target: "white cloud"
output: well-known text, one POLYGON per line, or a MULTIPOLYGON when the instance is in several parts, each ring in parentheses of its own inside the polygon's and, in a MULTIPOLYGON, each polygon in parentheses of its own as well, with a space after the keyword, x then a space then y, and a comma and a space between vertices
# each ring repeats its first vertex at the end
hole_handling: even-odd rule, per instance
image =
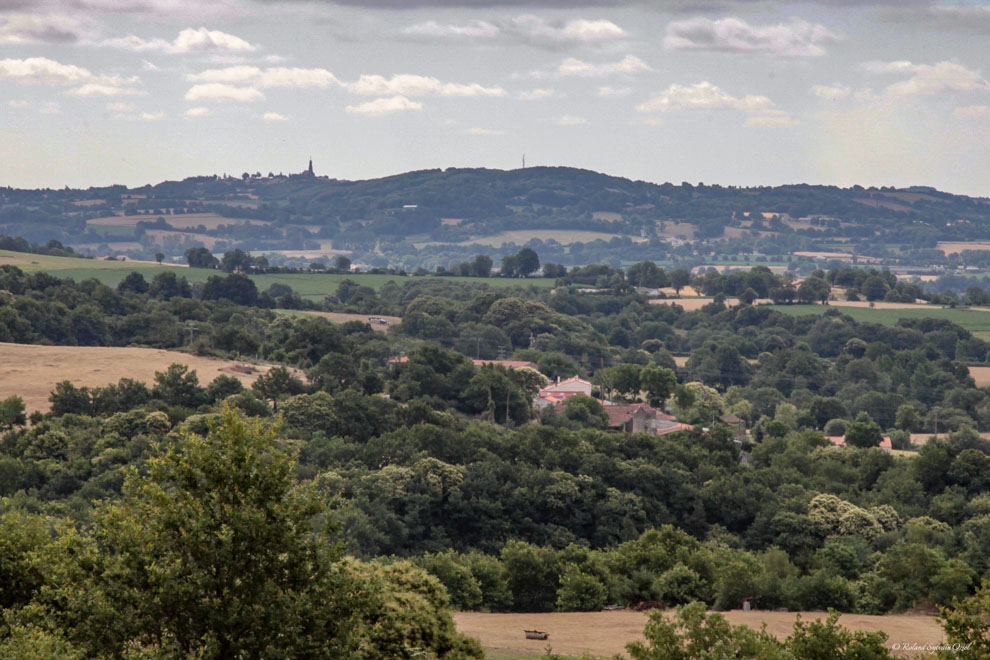
POLYGON ((558 74, 565 76, 600 76, 614 74, 629 74, 652 70, 649 66, 639 58, 630 54, 618 62, 594 64, 574 58, 565 58, 558 67, 558 74))
POLYGON ((732 17, 716 20, 698 18, 673 22, 668 25, 664 45, 668 50, 705 50, 732 53, 761 53, 784 56, 804 57, 825 55, 823 44, 837 41, 839 37, 820 24, 813 24, 803 20, 797 20, 773 25, 753 26, 740 19, 732 17))
POLYGON ((143 95, 147 93, 143 91, 131 88, 122 87, 118 85, 96 82, 85 84, 67 91, 66 95, 81 97, 103 97, 129 95, 143 95))
POLYGON ((953 116, 959 119, 978 119, 986 117, 990 117, 990 106, 982 105, 973 105, 958 107, 953 111, 953 116))
POLYGON ((380 98, 357 105, 344 107, 346 112, 368 116, 382 116, 398 112, 411 111, 418 111, 422 109, 422 104, 411 100, 402 95, 399 95, 388 98, 380 98))
POLYGON ((0 60, 0 79, 8 79, 23 82, 50 84, 75 84, 90 80, 95 76, 88 70, 71 64, 65 64, 43 57, 36 57, 24 59, 6 59, 0 60))
POLYGON ((107 110, 114 112, 126 112, 134 110, 134 106, 132 104, 119 102, 113 102, 106 105, 107 110))
POLYGON ((637 111, 651 113, 684 110, 730 109, 748 114, 746 126, 789 126, 798 123, 785 112, 774 108, 774 104, 768 97, 761 95, 747 95, 743 97, 735 97, 706 81, 689 86, 672 84, 661 94, 635 107, 637 111))
POLYGON ((307 69, 301 68, 276 67, 263 69, 253 66, 240 65, 217 69, 209 69, 196 74, 187 75, 187 79, 192 82, 207 83, 250 84, 256 87, 294 87, 298 88, 313 87, 327 87, 331 85, 341 85, 340 81, 328 70, 320 68, 307 69))
POLYGON ((627 36, 626 32, 614 23, 607 20, 591 20, 580 19, 567 23, 561 32, 565 37, 584 42, 597 41, 619 38, 627 36))
POLYGON ((505 132, 500 130, 482 128, 478 127, 473 127, 466 130, 465 132, 471 135, 484 136, 500 136, 505 135, 505 132))
POLYGON ((505 90, 499 87, 485 87, 476 83, 468 84, 444 83, 435 78, 408 74, 393 75, 389 80, 379 75, 362 75, 357 82, 346 85, 351 92, 364 95, 376 95, 417 96, 431 94, 443 96, 505 96, 505 90))
POLYGON ((568 45, 594 43, 628 37, 627 32, 611 21, 603 19, 590 20, 581 18, 565 22, 554 22, 532 15, 522 15, 510 19, 485 21, 481 20, 472 20, 462 24, 442 24, 432 20, 410 26, 401 31, 402 36, 422 40, 452 40, 473 43, 498 40, 516 42, 544 48, 557 48, 568 45))
POLYGON ((501 28, 489 22, 478 20, 472 20, 463 25, 444 25, 432 20, 426 22, 413 25, 402 30, 402 34, 410 36, 442 39, 446 38, 489 39, 501 35, 501 28))
POLYGON ((772 107, 774 103, 768 98, 761 95, 748 95, 742 98, 733 97, 716 86, 706 81, 689 86, 674 84, 670 85, 666 91, 650 100, 637 106, 636 109, 641 112, 663 112, 682 109, 703 109, 730 108, 747 112, 756 112, 772 107))
POLYGON ((627 37, 627 33, 616 24, 608 20, 600 19, 596 20, 576 19, 563 24, 550 22, 534 15, 526 15, 514 18, 505 30, 513 36, 532 43, 550 45, 573 43, 592 43, 627 37))
POLYGON ((208 107, 198 106, 187 109, 184 114, 186 117, 193 118, 207 116, 211 114, 211 111, 208 107))
POLYGON ((617 88, 609 86, 603 86, 598 88, 598 96, 605 97, 626 96, 632 93, 632 89, 628 87, 617 88))
POLYGON ((575 126, 588 124, 588 120, 582 117, 570 115, 564 115, 554 119, 554 123, 559 126, 575 126))
POLYGON ((286 121, 287 117, 281 114, 274 112, 267 112, 262 115, 262 119, 266 121, 286 121))
POLYGON ((190 28, 183 29, 174 40, 170 42, 161 38, 145 39, 134 35, 103 41, 102 45, 138 52, 159 51, 175 54, 179 53, 202 52, 247 52, 256 50, 255 46, 236 36, 217 30, 210 30, 204 27, 196 29, 190 28))
POLYGON ((42 107, 40 111, 43 114, 55 115, 61 113, 60 105, 56 102, 46 102, 42 107))
POLYGON ((165 118, 165 113, 162 111, 154 113, 150 113, 146 112, 140 114, 138 118, 145 121, 151 121, 160 120, 165 118))
POLYGON ((184 98, 188 101, 223 101, 252 102, 264 99, 264 95, 258 90, 252 87, 238 87, 231 85, 218 83, 196 84, 187 91, 184 98))
POLYGON ((19 109, 29 107, 30 103, 24 100, 10 100, 6 103, 9 107, 19 109))
POLYGON ((26 83, 32 83, 56 85, 79 85, 66 93, 70 95, 82 97, 127 95, 145 94, 145 92, 125 86, 139 82, 136 76, 125 78, 119 76, 103 75, 97 76, 87 69, 74 65, 66 64, 44 57, 23 59, 8 59, 0 60, 0 80, 5 79, 26 83))
POLYGON ((990 85, 977 71, 969 69, 955 62, 941 61, 933 65, 915 64, 909 61, 903 60, 889 62, 875 61, 864 63, 861 67, 869 73, 879 74, 909 75, 907 79, 890 85, 884 90, 887 95, 895 97, 908 97, 948 92, 969 92, 990 90, 990 85))
POLYGON ((525 101, 535 100, 552 97, 554 93, 553 89, 538 88, 528 91, 519 92, 518 97, 521 100, 527 100, 525 101))
POLYGON ((844 98, 850 95, 851 91, 849 87, 837 85, 814 85, 811 89, 812 94, 820 98, 831 100, 836 100, 844 98))
POLYGON ((61 15, 44 15, 40 14, 14 14, 0 15, 0 45, 53 44, 76 43, 94 31, 90 22, 78 18, 61 15))

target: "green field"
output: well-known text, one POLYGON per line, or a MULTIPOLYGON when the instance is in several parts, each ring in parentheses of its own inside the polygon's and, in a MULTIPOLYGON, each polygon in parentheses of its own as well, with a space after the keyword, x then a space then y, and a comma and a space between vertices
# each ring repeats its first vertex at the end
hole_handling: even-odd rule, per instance
MULTIPOLYGON (((192 282, 204 282, 212 275, 224 275, 219 271, 123 261, 109 261, 46 256, 0 250, 0 264, 8 263, 26 271, 44 271, 58 277, 72 278, 77 281, 89 278, 95 278, 105 284, 115 286, 131 272, 136 271, 149 280, 162 271, 172 271, 192 282)), ((250 276, 262 292, 275 283, 287 284, 297 293, 305 298, 318 300, 334 292, 344 279, 350 279, 361 285, 372 287, 377 291, 387 282, 392 281, 400 285, 423 278, 370 274, 289 273, 254 275, 250 276)), ((449 277, 431 278, 436 280, 485 284, 493 288, 503 288, 521 286, 551 287, 556 280, 545 278, 514 279, 449 277)))
POLYGON ((811 305, 771 305, 772 308, 783 313, 798 316, 812 314, 823 314, 830 309, 840 311, 843 315, 847 315, 859 322, 875 323, 893 326, 901 319, 935 318, 948 320, 964 328, 985 339, 990 338, 990 312, 962 309, 943 308, 936 306, 920 306, 909 309, 886 309, 862 307, 850 307, 811 305))

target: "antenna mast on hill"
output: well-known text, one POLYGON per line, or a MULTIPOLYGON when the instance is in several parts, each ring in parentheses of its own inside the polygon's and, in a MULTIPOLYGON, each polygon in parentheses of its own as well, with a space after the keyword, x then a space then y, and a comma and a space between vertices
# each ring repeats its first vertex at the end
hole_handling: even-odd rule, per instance
POLYGON ((526 161, 525 154, 523 154, 522 159, 522 168, 525 169, 526 167, 526 161))

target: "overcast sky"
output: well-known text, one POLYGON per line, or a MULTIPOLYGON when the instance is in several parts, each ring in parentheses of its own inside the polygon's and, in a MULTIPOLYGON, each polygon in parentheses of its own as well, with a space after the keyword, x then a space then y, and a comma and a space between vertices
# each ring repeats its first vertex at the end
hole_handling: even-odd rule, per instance
POLYGON ((846 0, 788 3, 753 0, 331 0, 305 2, 230 0, 0 0, 0 186, 49 187, 152 183, 202 174, 301 171, 311 155, 317 173, 345 179, 370 178, 425 168, 466 167, 515 168, 526 164, 575 166, 642 180, 737 185, 770 185, 801 182, 844 185, 930 185, 952 192, 990 196, 990 4, 895 0, 874 3, 846 0))

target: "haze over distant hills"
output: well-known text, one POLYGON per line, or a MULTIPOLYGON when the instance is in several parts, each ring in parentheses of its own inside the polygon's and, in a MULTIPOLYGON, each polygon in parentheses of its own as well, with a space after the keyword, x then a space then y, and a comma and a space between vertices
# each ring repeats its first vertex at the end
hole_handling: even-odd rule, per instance
POLYGON ((845 188, 805 184, 754 188, 685 183, 648 183, 570 167, 536 167, 512 170, 468 169, 423 170, 363 181, 332 180, 308 170, 293 175, 245 173, 239 177, 201 176, 132 188, 113 186, 83 190, 38 190, 0 189, 0 232, 41 242, 54 238, 87 251, 112 251, 140 256, 159 251, 178 256, 188 247, 203 245, 217 252, 236 247, 304 260, 345 251, 376 265, 429 266, 455 261, 481 250, 498 255, 528 244, 540 248, 543 255, 566 264, 602 260, 650 258, 659 260, 711 255, 764 255, 770 257, 812 251, 873 257, 887 263, 931 263, 948 258, 938 242, 973 242, 990 236, 990 199, 950 194, 923 185, 907 188, 845 188))

